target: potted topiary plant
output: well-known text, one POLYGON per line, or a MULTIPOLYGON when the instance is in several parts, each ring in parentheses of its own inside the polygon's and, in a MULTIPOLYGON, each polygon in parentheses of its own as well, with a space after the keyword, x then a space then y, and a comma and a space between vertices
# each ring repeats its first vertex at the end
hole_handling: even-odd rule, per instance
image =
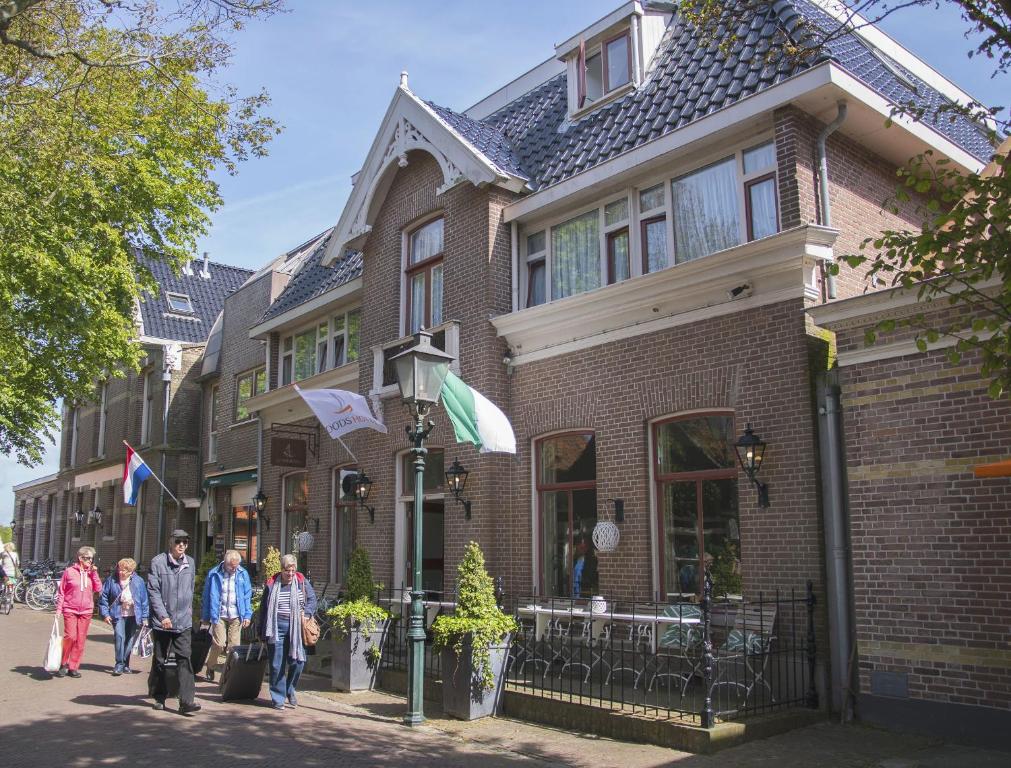
MULTIPOLYGON (((280 551, 273 546, 269 546, 264 554, 260 565, 261 573, 263 577, 263 584, 273 576, 281 571, 280 556, 280 551)), ((259 610, 262 597, 262 583, 259 588, 253 588, 252 605, 252 609, 255 613, 259 610)))
POLYGON ((344 600, 328 610, 327 614, 333 626, 332 639, 331 675, 332 687, 342 691, 365 690, 374 686, 387 630, 389 613, 374 602, 372 598, 378 586, 373 582, 370 560, 366 550, 359 548, 352 551, 344 594, 344 600))
POLYGON ((461 719, 470 720, 497 713, 500 709, 504 675, 512 633, 517 629, 515 619, 502 612, 496 604, 493 581, 486 571, 483 554, 478 544, 472 541, 468 545, 463 559, 458 567, 458 597, 454 614, 439 616, 432 626, 435 647, 442 650, 443 692, 443 708, 446 713, 461 719))

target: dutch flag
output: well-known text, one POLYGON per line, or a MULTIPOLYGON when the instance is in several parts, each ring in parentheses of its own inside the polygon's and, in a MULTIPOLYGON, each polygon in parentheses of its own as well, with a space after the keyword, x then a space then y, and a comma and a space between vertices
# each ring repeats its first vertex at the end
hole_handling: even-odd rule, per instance
POLYGON ((135 505, 138 497, 141 484, 154 473, 129 444, 126 444, 127 451, 123 477, 123 485, 124 503, 128 505, 135 505))

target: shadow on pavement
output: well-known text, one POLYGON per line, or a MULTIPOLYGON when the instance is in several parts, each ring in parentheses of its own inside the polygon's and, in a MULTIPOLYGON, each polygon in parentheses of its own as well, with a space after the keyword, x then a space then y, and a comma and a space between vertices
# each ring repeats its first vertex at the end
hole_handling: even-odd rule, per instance
POLYGON ((52 675, 44 670, 41 666, 16 666, 9 669, 16 674, 28 677, 33 680, 40 681, 47 681, 53 679, 52 675))

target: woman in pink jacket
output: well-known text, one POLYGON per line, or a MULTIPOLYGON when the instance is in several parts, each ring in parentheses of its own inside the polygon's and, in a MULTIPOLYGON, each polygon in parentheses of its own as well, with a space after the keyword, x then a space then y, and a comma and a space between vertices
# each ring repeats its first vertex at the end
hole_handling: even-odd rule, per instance
POLYGON ((64 677, 81 678, 79 668, 84 649, 88 629, 94 610, 94 595, 102 590, 101 581, 93 564, 95 551, 92 547, 84 546, 78 550, 78 562, 67 567, 63 572, 57 594, 56 613, 63 616, 64 626, 64 635, 61 666, 55 676, 64 677))

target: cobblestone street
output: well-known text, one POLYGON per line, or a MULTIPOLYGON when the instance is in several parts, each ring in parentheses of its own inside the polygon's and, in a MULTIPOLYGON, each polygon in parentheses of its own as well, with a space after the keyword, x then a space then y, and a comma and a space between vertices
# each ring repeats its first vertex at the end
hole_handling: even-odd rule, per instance
POLYGON ((411 731, 398 723, 405 701, 382 693, 347 695, 324 692, 327 680, 305 675, 298 709, 275 712, 264 703, 221 703, 215 684, 197 682, 197 698, 204 710, 188 719, 171 710, 155 712, 146 696, 147 661, 133 664, 146 674, 112 677, 112 632, 103 624, 93 621, 80 679, 52 679, 40 666, 53 616, 18 605, 9 617, 0 617, 0 642, 3 664, 0 680, 0 744, 6 761, 21 768, 167 764, 191 768, 242 765, 301 766, 480 766, 484 768, 515 766, 616 766, 638 768, 671 765, 687 768, 764 766, 786 768, 819 766, 901 768, 927 767, 1004 768, 1008 755, 967 749, 853 726, 820 725, 702 757, 646 745, 628 744, 501 719, 467 723, 444 719, 431 711, 429 725, 411 731))

